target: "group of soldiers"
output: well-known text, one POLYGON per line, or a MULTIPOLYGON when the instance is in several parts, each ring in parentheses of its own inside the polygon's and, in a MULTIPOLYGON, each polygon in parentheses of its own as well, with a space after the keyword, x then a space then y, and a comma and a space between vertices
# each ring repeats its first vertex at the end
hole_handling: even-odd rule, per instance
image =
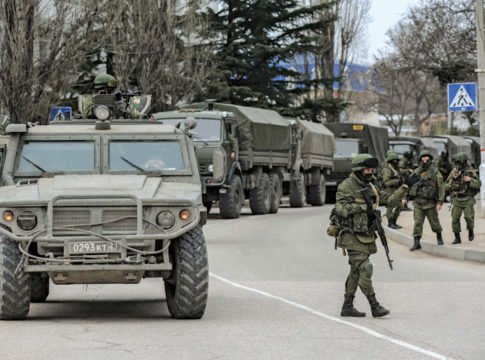
POLYGON ((352 159, 352 174, 337 187, 336 204, 331 216, 328 232, 336 237, 336 245, 343 249, 344 254, 348 255, 350 271, 345 284, 345 293, 341 316, 352 317, 362 317, 366 314, 359 311, 352 305, 358 286, 368 299, 373 317, 380 317, 390 314, 389 310, 380 305, 376 298, 372 282, 373 267, 368 257, 377 251, 376 240, 375 217, 377 206, 385 204, 389 228, 401 228, 397 223, 400 212, 406 209, 408 200, 413 200, 414 227, 413 231, 414 243, 410 250, 413 251, 421 249, 420 241, 422 236, 424 222, 427 217, 439 245, 443 245, 442 228, 438 215, 445 201, 446 192, 450 194, 452 209, 452 226, 455 238, 452 244, 461 244, 461 234, 460 219, 463 212, 466 221, 469 241, 474 240, 474 211, 475 197, 481 186, 477 171, 469 164, 467 155, 463 153, 456 154, 453 158, 454 166, 448 167, 442 162, 449 154, 442 154, 434 161, 432 153, 426 150, 421 151, 418 157, 418 168, 413 165, 413 154, 408 152, 400 159, 398 154, 392 150, 387 153, 386 164, 380 176, 377 174, 378 160, 368 154, 359 154, 352 159), (369 189, 372 195, 372 210, 362 195, 365 189, 369 189))

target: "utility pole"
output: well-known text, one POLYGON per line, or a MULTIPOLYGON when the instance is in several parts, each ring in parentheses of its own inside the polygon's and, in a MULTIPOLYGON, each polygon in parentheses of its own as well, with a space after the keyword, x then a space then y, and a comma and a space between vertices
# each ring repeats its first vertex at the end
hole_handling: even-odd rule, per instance
MULTIPOLYGON (((485 32, 484 9, 484 0, 475 0, 476 16, 477 49, 477 70, 476 70, 478 78, 478 106, 480 126, 480 145, 481 155, 480 176, 481 182, 485 185, 485 32)), ((485 217, 485 186, 482 185, 480 192, 481 217, 485 217)))

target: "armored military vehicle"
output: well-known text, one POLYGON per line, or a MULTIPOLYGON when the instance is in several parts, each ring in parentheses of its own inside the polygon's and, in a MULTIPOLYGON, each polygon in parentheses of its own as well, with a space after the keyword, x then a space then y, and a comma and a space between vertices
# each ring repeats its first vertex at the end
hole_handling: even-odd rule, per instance
POLYGON ((202 203, 200 176, 190 132, 195 123, 185 124, 182 129, 154 122, 106 121, 111 115, 109 107, 101 105, 92 112, 104 121, 83 120, 54 122, 50 125, 32 127, 25 124, 12 124, 7 127, 9 140, 2 172, 0 191, 0 304, 0 319, 24 319, 28 315, 30 302, 44 302, 49 294, 49 278, 55 284, 89 284, 112 283, 135 284, 148 277, 163 278, 168 309, 172 317, 185 319, 201 318, 205 310, 208 293, 208 260, 202 227, 206 221, 206 210, 202 203))
POLYGON ((335 135, 336 141, 336 151, 334 155, 334 170, 327 179, 327 198, 329 202, 334 202, 337 188, 340 183, 351 173, 351 162, 353 157, 360 153, 368 153, 375 157, 379 160, 380 165, 384 164, 386 153, 389 147, 389 138, 387 129, 383 127, 374 126, 366 124, 348 123, 328 123, 324 125, 335 135))
POLYGON ((321 125, 306 123, 302 121, 284 118, 274 111, 256 108, 208 102, 188 105, 177 111, 152 114, 154 119, 165 124, 176 124, 189 116, 196 118, 198 125, 194 140, 202 180, 205 205, 209 210, 214 202, 219 202, 221 218, 239 218, 244 199, 249 197, 249 204, 253 214, 276 213, 279 209, 281 197, 290 194, 290 206, 301 207, 306 203, 318 206, 325 204, 325 175, 329 173, 333 165, 332 157, 334 146, 333 135, 321 125), (214 177, 213 160, 216 154, 222 154, 226 164, 225 171, 220 181, 214 177))

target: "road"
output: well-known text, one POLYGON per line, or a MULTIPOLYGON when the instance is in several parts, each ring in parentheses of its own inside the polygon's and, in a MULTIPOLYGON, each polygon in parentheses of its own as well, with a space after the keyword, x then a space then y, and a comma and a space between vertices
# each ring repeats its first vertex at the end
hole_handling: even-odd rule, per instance
POLYGON ((341 318, 339 314, 343 299, 344 282, 348 271, 347 259, 333 249, 333 241, 324 235, 331 206, 299 209, 282 208, 277 215, 252 216, 246 211, 238 220, 221 220, 212 214, 204 231, 208 245, 211 275, 208 308, 202 320, 184 321, 170 319, 165 303, 162 282, 156 279, 148 279, 137 285, 51 286, 51 293, 46 304, 32 304, 28 321, 0 322, 0 355, 5 359, 237 359, 483 359, 485 326, 485 269, 483 265, 438 258, 420 253, 410 253, 407 248, 391 242, 391 255, 395 260, 395 270, 390 272, 383 251, 373 256, 375 289, 380 302, 392 311, 389 317, 374 320, 363 295, 358 293, 355 306, 368 314, 366 318, 341 318))

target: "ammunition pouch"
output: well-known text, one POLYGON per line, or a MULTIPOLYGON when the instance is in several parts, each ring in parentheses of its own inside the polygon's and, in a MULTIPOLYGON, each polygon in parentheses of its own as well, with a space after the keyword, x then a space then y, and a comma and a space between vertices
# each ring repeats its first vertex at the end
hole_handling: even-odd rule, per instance
POLYGON ((330 224, 327 229, 327 235, 331 237, 337 237, 338 235, 338 229, 336 225, 332 224, 330 224))
POLYGON ((410 196, 414 198, 438 201, 438 191, 437 187, 433 181, 426 178, 425 180, 423 177, 420 181, 413 185, 409 193, 410 196))

